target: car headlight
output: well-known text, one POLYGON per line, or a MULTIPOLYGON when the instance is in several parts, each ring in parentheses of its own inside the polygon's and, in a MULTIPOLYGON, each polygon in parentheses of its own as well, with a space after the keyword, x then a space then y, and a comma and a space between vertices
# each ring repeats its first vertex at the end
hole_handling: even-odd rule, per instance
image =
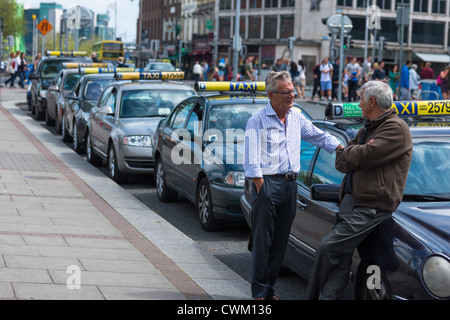
POLYGON ((152 147, 152 145, 151 136, 127 136, 123 138, 123 143, 124 145, 140 147, 152 147))
POLYGON ((440 298, 450 298, 450 262, 443 257, 439 256, 430 256, 425 262, 423 268, 423 278, 426 286, 431 293, 440 298))
POLYGON ((244 186, 245 184, 245 177, 244 172, 238 171, 229 171, 224 180, 224 183, 229 185, 238 186, 244 186))
POLYGON ((47 94, 47 91, 45 90, 40 90, 39 95, 41 98, 46 98, 47 94))

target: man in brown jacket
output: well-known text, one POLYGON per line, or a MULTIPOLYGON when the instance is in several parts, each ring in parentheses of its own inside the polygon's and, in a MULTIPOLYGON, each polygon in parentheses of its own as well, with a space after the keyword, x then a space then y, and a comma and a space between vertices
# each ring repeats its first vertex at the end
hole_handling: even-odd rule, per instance
POLYGON ((385 83, 377 81, 369 81, 360 90, 361 99, 360 104, 364 120, 364 125, 346 147, 336 151, 336 169, 346 174, 341 185, 340 206, 336 219, 336 224, 327 236, 323 238, 316 252, 315 264, 311 274, 307 295, 307 299, 336 299, 340 297, 348 283, 353 253, 355 249, 377 225, 391 216, 401 202, 412 157, 412 141, 409 128, 405 122, 397 116, 396 111, 392 108, 392 90, 385 83))

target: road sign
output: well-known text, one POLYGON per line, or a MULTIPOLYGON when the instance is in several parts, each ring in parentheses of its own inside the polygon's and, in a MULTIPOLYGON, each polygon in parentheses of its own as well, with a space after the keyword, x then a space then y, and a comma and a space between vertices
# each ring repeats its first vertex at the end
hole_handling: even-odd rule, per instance
POLYGON ((43 34, 41 35, 46 35, 49 31, 53 29, 53 26, 45 19, 44 19, 37 25, 37 29, 43 34))
MULTIPOLYGON (((327 20, 326 24, 330 32, 335 33, 340 33, 340 29, 342 24, 342 18, 341 14, 336 14, 327 19, 327 20)), ((344 33, 347 34, 351 31, 353 27, 351 19, 347 16, 343 15, 343 25, 344 33)))

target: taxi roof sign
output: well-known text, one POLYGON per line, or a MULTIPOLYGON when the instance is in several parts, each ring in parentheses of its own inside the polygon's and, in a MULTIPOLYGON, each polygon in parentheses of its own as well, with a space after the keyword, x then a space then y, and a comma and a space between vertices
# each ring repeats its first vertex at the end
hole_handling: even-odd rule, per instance
POLYGON ((259 91, 265 91, 265 82, 229 82, 213 81, 208 82, 196 82, 194 86, 196 91, 220 91, 245 92, 252 91, 250 92, 259 91))
POLYGON ((69 62, 65 62, 61 65, 63 65, 63 68, 105 68, 109 65, 106 63, 79 63, 69 62))
POLYGON ((84 51, 47 51, 47 56, 86 56, 88 52, 84 51))
POLYGON ((180 72, 179 71, 175 72, 136 72, 122 73, 118 72, 116 75, 116 79, 119 80, 175 80, 180 80, 184 79, 184 72, 180 72))
MULTIPOLYGON (((403 117, 412 116, 410 117, 419 116, 435 116, 450 115, 450 101, 446 100, 435 100, 431 101, 393 101, 392 108, 396 110, 398 115, 403 117)), ((362 118, 362 112, 359 106, 359 103, 351 103, 335 104, 329 103, 325 110, 325 117, 330 120, 337 119, 362 118)))
POLYGON ((169 59, 148 59, 148 62, 166 62, 170 63, 172 61, 169 59))
POLYGON ((80 73, 91 74, 109 73, 126 72, 133 72, 135 71, 134 68, 91 68, 87 67, 89 68, 80 68, 80 73))

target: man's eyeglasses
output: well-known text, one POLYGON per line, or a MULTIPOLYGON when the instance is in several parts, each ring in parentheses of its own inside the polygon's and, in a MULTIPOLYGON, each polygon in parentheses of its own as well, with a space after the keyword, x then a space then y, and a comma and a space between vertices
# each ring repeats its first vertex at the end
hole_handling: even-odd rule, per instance
POLYGON ((295 95, 295 91, 293 90, 291 91, 280 92, 276 91, 271 91, 274 93, 280 94, 286 96, 291 95, 291 94, 295 95))

